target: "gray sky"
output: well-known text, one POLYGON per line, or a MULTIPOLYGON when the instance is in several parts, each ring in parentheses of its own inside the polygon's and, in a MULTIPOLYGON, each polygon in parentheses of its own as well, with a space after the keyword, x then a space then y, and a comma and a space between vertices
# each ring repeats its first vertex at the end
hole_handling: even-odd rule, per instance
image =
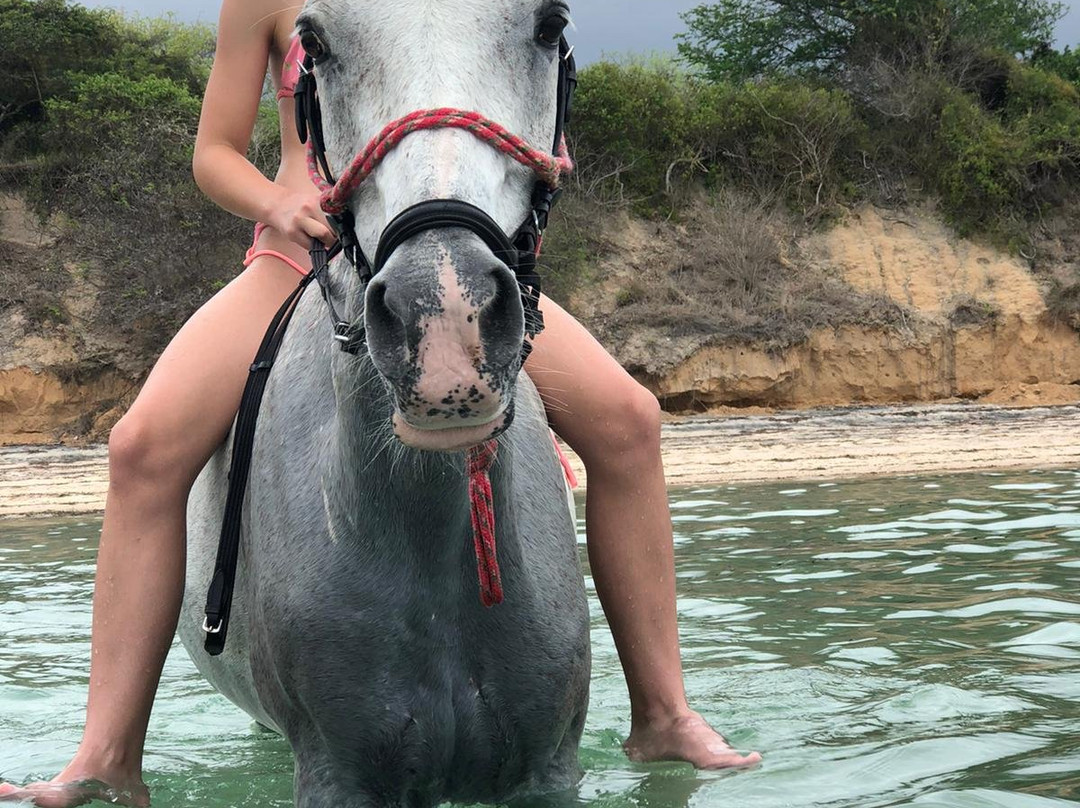
MULTIPOLYGON (((699 4, 703 0, 571 0, 577 30, 571 35, 581 62, 588 63, 605 53, 613 54, 673 50, 673 35, 684 29, 678 14, 699 4)), ((154 15, 171 12, 181 19, 188 20, 216 21, 220 0, 82 0, 86 6, 110 6, 141 14, 154 15)), ((1069 10, 1059 27, 1058 35, 1059 45, 1080 45, 1080 0, 1066 0, 1065 4, 1069 10)))

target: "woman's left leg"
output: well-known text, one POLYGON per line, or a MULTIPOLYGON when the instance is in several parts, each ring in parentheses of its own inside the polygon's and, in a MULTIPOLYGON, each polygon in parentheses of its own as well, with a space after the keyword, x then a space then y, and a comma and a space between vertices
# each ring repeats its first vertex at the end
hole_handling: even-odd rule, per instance
POLYGON ((659 406, 654 396, 635 382, 579 322, 548 298, 541 300, 546 325, 525 367, 540 392, 552 425, 582 459, 587 470, 586 528, 589 559, 601 604, 611 627, 628 686, 631 705, 632 732, 624 747, 634 760, 685 760, 702 769, 750 765, 760 760, 760 754, 739 755, 687 704, 682 674, 676 610, 672 531, 660 447, 659 406))

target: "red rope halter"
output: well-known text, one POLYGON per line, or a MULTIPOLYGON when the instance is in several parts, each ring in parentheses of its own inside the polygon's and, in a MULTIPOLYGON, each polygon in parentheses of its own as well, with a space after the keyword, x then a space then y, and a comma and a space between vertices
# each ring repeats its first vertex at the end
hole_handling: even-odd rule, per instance
POLYGON ((390 123, 361 150, 333 186, 320 174, 315 153, 313 137, 308 139, 308 168, 312 181, 322 192, 322 209, 329 214, 343 213, 349 199, 359 185, 369 177, 390 151, 407 136, 415 132, 444 128, 455 128, 467 131, 494 148, 533 170, 541 179, 553 188, 557 187, 562 175, 572 171, 573 165, 563 138, 556 156, 530 146, 524 139, 511 133, 502 126, 478 113, 449 108, 419 110, 390 123))
MULTIPOLYGON (((557 187, 563 174, 572 172, 573 165, 563 136, 556 156, 534 148, 523 139, 479 113, 449 108, 419 110, 390 123, 359 152, 334 185, 328 182, 319 171, 313 136, 308 138, 307 151, 308 170, 312 181, 322 192, 321 207, 328 214, 334 215, 343 213, 353 193, 373 172, 395 146, 413 132, 445 128, 462 129, 532 170, 552 188, 557 187)), ((490 470, 497 456, 497 443, 493 440, 467 450, 466 457, 471 520, 482 604, 488 608, 503 601, 503 592, 495 545, 495 519, 490 470)))

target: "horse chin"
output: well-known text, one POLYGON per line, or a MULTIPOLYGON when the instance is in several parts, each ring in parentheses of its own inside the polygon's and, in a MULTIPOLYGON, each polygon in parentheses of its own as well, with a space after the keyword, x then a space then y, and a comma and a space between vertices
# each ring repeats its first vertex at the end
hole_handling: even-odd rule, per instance
POLYGON ((456 452, 465 450, 495 438, 508 428, 513 417, 508 411, 504 410, 485 423, 463 426, 450 426, 435 428, 422 428, 410 424, 400 412, 395 411, 392 418, 394 433, 401 443, 410 448, 425 451, 456 452))

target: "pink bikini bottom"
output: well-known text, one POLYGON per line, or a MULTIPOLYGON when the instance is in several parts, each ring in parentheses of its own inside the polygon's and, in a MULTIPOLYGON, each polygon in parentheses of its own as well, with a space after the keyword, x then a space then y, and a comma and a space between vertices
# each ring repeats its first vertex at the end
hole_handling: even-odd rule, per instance
POLYGON ((311 268, 303 266, 290 257, 278 251, 266 249, 258 249, 258 242, 261 235, 268 226, 263 223, 256 223, 253 241, 251 246, 246 253, 243 266, 248 268, 255 259, 265 256, 274 257, 284 262, 302 276, 306 276, 311 268))

